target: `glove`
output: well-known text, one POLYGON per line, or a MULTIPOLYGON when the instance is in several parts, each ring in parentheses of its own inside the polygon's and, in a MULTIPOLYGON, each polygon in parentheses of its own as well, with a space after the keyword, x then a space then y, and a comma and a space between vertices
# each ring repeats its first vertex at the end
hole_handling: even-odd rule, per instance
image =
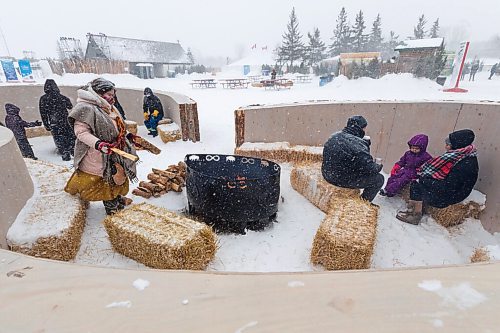
POLYGON ((37 120, 34 122, 35 126, 41 126, 42 124, 42 122, 38 120, 37 120))
POLYGON ((155 117, 157 117, 159 115, 159 111, 157 110, 153 110, 155 111, 151 114, 155 117))
POLYGON ((371 146, 371 140, 370 136, 364 136, 363 139, 368 145, 369 146, 371 146))
POLYGON ((383 168, 383 164, 377 164, 377 170, 378 168, 377 172, 381 172, 383 168))
POLYGON ((391 170, 390 175, 393 176, 401 169, 401 166, 397 164, 395 164, 391 170))
POLYGON ((110 155, 112 152, 111 148, 113 148, 116 146, 113 144, 105 141, 99 140, 98 140, 95 145, 95 149, 107 155, 110 155))
POLYGON ((49 126, 45 126, 45 128, 47 131, 51 131, 51 128, 49 126))
POLYGON ((144 119, 147 120, 149 119, 149 115, 148 112, 144 112, 144 119))

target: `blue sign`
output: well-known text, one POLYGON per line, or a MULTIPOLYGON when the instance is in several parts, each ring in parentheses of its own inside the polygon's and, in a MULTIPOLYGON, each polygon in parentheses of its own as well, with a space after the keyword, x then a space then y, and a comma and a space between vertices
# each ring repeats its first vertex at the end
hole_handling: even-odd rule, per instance
POLYGON ((246 75, 250 72, 250 65, 244 65, 243 68, 243 74, 246 75))
POLYGON ((29 60, 24 59, 22 60, 18 60, 18 63, 21 75, 23 79, 26 78, 33 79, 32 74, 32 69, 29 60))
POLYGON ((11 60, 0 60, 2 67, 6 77, 7 82, 12 81, 18 81, 18 79, 14 65, 13 61, 11 60))

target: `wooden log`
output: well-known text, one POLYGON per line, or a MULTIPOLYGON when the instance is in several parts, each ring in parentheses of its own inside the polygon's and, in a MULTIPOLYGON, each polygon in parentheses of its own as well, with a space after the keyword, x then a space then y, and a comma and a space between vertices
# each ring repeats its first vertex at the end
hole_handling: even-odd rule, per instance
POLYGON ((161 170, 153 168, 152 169, 153 173, 166 178, 171 179, 175 178, 176 174, 172 172, 161 170))
POLYGON ((141 190, 138 188, 137 188, 132 191, 133 196, 134 195, 144 197, 144 198, 149 199, 152 195, 151 193, 145 192, 141 190))
POLYGON ((162 190, 160 186, 164 187, 161 185, 156 184, 149 182, 142 181, 139 183, 139 187, 146 188, 152 192, 152 193, 159 192, 162 190))
POLYGON ((152 195, 153 191, 152 191, 147 188, 141 187, 140 186, 136 188, 138 188, 138 189, 144 192, 151 193, 152 195))
POLYGON ((111 152, 112 151, 117 154, 123 157, 133 161, 135 162, 139 160, 139 157, 135 155, 130 154, 121 150, 117 148, 111 148, 111 152))
POLYGON ((163 177, 153 173, 149 173, 147 177, 152 183, 156 184, 160 184, 166 187, 168 186, 168 178, 163 177))
POLYGON ((184 186, 185 184, 185 179, 182 177, 178 175, 179 176, 177 176, 173 179, 177 180, 179 185, 184 186))
POLYGON ((180 185, 173 183, 171 183, 172 190, 177 191, 175 192, 180 192, 182 191, 182 187, 180 185))

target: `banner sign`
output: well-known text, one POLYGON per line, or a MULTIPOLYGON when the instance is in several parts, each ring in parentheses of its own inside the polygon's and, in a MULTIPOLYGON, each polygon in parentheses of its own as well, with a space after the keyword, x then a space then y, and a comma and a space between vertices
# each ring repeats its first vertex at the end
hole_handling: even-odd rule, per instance
POLYGON ((464 64, 467 54, 469 47, 470 42, 465 41, 460 44, 455 56, 452 67, 452 72, 449 78, 446 83, 446 87, 445 92, 467 92, 467 90, 458 87, 460 79, 461 74, 463 70, 464 64))
POLYGON ((12 60, 0 60, 6 79, 7 82, 18 82, 18 79, 14 64, 12 60))
POLYGON ((23 81, 28 82, 34 82, 33 74, 32 69, 30 63, 30 61, 25 59, 21 59, 23 60, 18 60, 18 63, 21 75, 23 79, 23 81))

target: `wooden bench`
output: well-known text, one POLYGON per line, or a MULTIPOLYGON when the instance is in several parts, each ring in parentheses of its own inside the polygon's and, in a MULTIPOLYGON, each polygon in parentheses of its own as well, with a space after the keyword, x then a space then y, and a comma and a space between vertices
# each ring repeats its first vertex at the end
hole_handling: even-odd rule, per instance
POLYGON ((248 86, 250 82, 245 79, 227 79, 225 80, 220 80, 221 85, 222 83, 223 88, 230 89, 235 89, 240 88, 244 89, 248 88, 248 86))
POLYGON ((216 83, 214 79, 196 79, 198 80, 194 80, 189 84, 193 87, 191 88, 216 88, 217 81, 216 83))

